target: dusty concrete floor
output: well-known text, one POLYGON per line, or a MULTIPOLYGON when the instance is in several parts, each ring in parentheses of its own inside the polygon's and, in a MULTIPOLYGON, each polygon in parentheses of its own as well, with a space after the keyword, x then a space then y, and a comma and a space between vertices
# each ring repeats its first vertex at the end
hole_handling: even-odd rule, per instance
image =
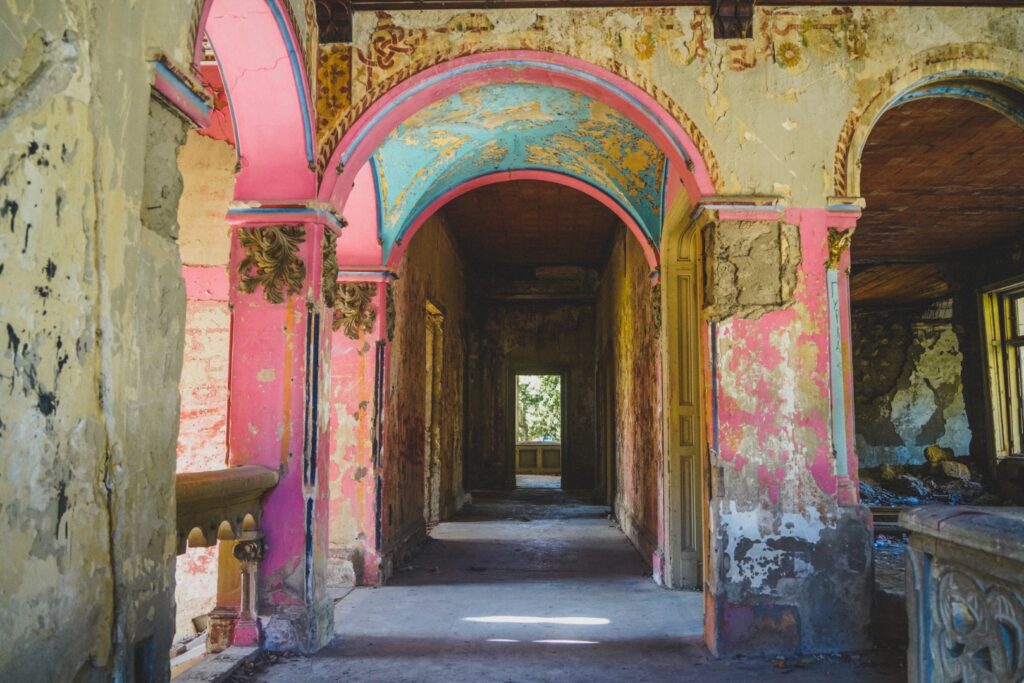
POLYGON ((475 494, 473 506, 457 518, 434 529, 431 538, 385 588, 358 588, 337 604, 335 642, 315 656, 281 661, 254 680, 281 683, 312 683, 317 681, 398 682, 468 681, 619 682, 697 681, 728 682, 765 680, 841 683, 906 680, 900 663, 876 657, 791 661, 782 666, 764 659, 713 660, 702 645, 702 594, 664 590, 654 584, 638 554, 607 516, 608 508, 589 505, 558 490, 520 489, 509 495, 475 494))
POLYGON ((538 488, 561 489, 561 475, 516 474, 516 488, 538 488))

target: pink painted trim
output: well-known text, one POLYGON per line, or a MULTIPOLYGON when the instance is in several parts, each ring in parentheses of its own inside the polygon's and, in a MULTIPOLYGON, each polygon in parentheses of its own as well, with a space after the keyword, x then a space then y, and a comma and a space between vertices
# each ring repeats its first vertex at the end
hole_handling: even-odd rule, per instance
POLYGON ((197 33, 196 60, 201 59, 201 40, 204 33, 209 36, 216 52, 230 104, 240 164, 235 187, 235 199, 286 200, 312 199, 316 193, 315 142, 312 101, 298 35, 279 0, 206 0, 197 33), (282 33, 279 17, 285 28, 282 33))
POLYGON ((694 163, 694 172, 683 172, 683 179, 692 201, 696 204, 700 196, 714 194, 714 187, 705 163, 696 146, 676 120, 647 92, 625 79, 595 65, 568 56, 529 50, 511 50, 483 53, 455 59, 423 70, 395 87, 375 102, 345 134, 333 153, 319 192, 319 197, 343 207, 351 190, 354 176, 384 139, 412 114, 444 98, 473 86, 492 83, 529 82, 564 88, 590 96, 623 113, 652 137, 678 169, 686 169, 685 161, 675 148, 674 141, 684 149, 694 163), (569 72, 555 72, 539 68, 502 66, 498 63, 511 60, 560 65, 569 72), (443 79, 402 100, 403 96, 424 83, 438 77, 443 79), (495 66, 462 73, 458 72, 465 67, 491 63, 495 66), (342 172, 336 170, 344 152, 350 151, 342 172), (388 108, 392 108, 375 125, 374 120, 388 108), (670 132, 673 142, 667 138, 661 127, 670 132), (613 90, 613 86, 625 94, 621 95, 613 90))
POLYGON ((183 273, 185 281, 187 301, 227 301, 229 297, 229 279, 226 266, 183 266, 183 273))
POLYGON ((755 210, 757 209, 747 210, 723 209, 718 210, 718 217, 722 220, 753 221, 765 221, 778 220, 782 218, 784 214, 784 210, 780 208, 769 208, 771 209, 755 210))
POLYGON ((387 268, 396 270, 407 246, 421 226, 440 209, 452 200, 477 188, 507 182, 530 180, 554 183, 574 189, 595 199, 611 210, 627 227, 637 239, 652 270, 658 268, 658 254, 638 224, 621 205, 599 188, 573 177, 558 172, 542 170, 513 170, 485 175, 463 183, 440 197, 420 212, 405 233, 401 242, 392 249, 387 262, 387 268))

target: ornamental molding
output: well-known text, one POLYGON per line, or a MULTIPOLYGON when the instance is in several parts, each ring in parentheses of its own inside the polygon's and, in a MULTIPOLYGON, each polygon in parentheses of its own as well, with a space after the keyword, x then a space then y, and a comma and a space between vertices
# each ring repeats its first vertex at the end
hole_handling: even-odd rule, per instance
POLYGON ((372 282, 342 282, 337 285, 337 300, 334 307, 333 330, 344 330, 345 336, 356 341, 364 334, 371 332, 377 315, 373 300, 377 290, 377 284, 372 282))
POLYGON ((242 293, 251 294, 259 287, 263 287, 263 296, 269 302, 275 304, 283 303, 288 295, 298 295, 302 290, 306 274, 306 266, 298 251, 305 240, 307 230, 302 226, 268 226, 264 227, 238 229, 239 242, 245 254, 238 266, 239 281, 238 288, 242 293))
POLYGON ((334 308, 337 302, 339 289, 338 274, 339 266, 337 256, 337 235, 333 230, 326 228, 322 242, 322 263, 321 286, 324 304, 328 309, 334 308))
POLYGON ((948 566, 938 576, 936 594, 937 617, 931 642, 932 653, 936 666, 935 681, 945 682, 964 681, 991 681, 999 683, 1024 680, 1024 606, 1019 595, 1009 587, 996 584, 985 586, 975 577, 948 566))
POLYGON ((828 237, 828 256, 826 264, 827 269, 832 270, 838 269, 843 255, 850 247, 854 231, 854 227, 844 230, 838 230, 834 228, 829 228, 828 237))

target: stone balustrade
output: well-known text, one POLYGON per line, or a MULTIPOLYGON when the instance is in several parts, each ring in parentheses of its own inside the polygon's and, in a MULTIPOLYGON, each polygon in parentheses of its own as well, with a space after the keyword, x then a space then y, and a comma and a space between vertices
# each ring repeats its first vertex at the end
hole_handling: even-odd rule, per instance
POLYGON ((1018 683, 1024 679, 1024 508, 994 508, 931 506, 902 512, 899 523, 911 533, 907 554, 907 606, 909 622, 908 680, 914 683, 942 683, 958 681, 986 681, 1002 683, 1018 683))
MULTIPOLYGON (((199 547, 214 545, 220 541, 234 541, 231 551, 234 567, 240 574, 239 590, 223 596, 218 589, 217 607, 208 615, 207 651, 220 653, 230 645, 251 645, 259 643, 257 580, 259 564, 265 550, 261 525, 263 496, 278 483, 278 473, 265 467, 250 465, 210 471, 178 473, 176 477, 177 525, 177 552, 182 555, 188 546, 199 547)), ((227 558, 222 556, 219 570, 223 572, 227 558)))

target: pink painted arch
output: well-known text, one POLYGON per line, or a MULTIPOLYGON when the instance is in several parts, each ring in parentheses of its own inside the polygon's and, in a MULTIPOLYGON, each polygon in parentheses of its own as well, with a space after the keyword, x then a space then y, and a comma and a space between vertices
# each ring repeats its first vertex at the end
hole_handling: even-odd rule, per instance
POLYGON ((195 65, 203 59, 202 37, 208 36, 221 71, 230 106, 240 167, 235 186, 235 199, 288 201, 313 199, 316 191, 314 114, 298 35, 281 0, 206 0, 201 13, 194 50, 195 65))
POLYGON ((571 188, 595 199, 611 210, 626 226, 635 237, 642 248, 646 259, 652 270, 656 270, 659 264, 658 253, 634 218, 614 199, 598 187, 574 177, 554 171, 542 170, 512 170, 483 175, 463 183, 442 195, 424 209, 412 222, 399 243, 391 250, 386 266, 390 270, 397 269, 407 246, 421 226, 441 208, 458 197, 471 191, 482 187, 501 183, 528 180, 548 182, 571 188))
POLYGON ((466 89, 482 85, 500 83, 534 83, 563 88, 589 96, 606 104, 630 119, 662 149, 674 168, 685 169, 682 180, 692 201, 697 202, 703 196, 714 194, 715 188, 705 160, 701 156, 697 146, 680 124, 651 94, 635 84, 605 69, 569 56, 531 50, 511 50, 483 53, 459 58, 427 68, 393 88, 371 105, 343 136, 331 157, 319 191, 319 198, 343 208, 352 189, 355 176, 386 137, 413 114, 436 102, 466 89))

